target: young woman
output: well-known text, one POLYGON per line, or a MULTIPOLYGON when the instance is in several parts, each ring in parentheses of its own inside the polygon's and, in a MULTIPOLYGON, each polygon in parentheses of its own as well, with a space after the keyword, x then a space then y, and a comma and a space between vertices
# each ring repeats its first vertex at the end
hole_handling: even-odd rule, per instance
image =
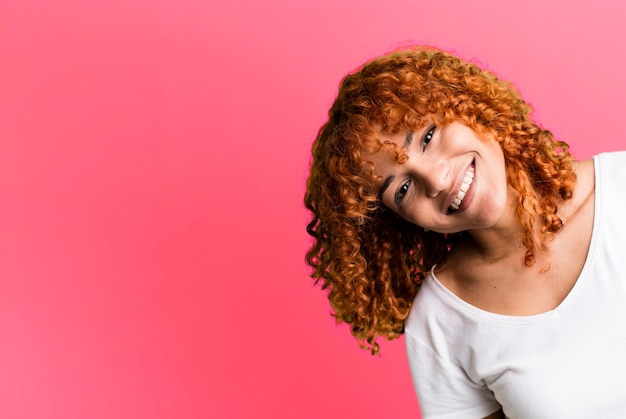
POLYGON ((605 153, 587 161, 575 161, 567 146, 531 120, 529 107, 509 83, 448 53, 433 49, 416 47, 379 57, 344 78, 326 122, 315 141, 305 203, 314 216, 307 229, 315 242, 306 257, 315 278, 326 290, 337 321, 350 323, 352 334, 375 355, 378 351, 377 337, 392 339, 404 334, 414 384, 424 417, 469 418, 494 417, 529 418, 569 418, 626 417, 626 222, 626 153, 605 153))

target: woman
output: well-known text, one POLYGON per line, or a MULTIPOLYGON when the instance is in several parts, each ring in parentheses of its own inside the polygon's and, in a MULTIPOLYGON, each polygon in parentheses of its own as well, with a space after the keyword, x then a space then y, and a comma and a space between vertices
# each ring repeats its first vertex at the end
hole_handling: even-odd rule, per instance
POLYGON ((626 223, 622 222, 625 207, 626 153, 604 154, 580 163, 571 156, 567 146, 531 120, 529 107, 510 84, 479 68, 442 51, 417 47, 376 58, 342 80, 338 96, 315 142, 305 204, 314 216, 307 229, 316 241, 306 256, 317 282, 322 281, 337 320, 351 325, 352 334, 375 355, 378 351, 377 337, 392 339, 405 334, 411 373, 424 417, 460 417, 565 418, 626 417, 626 319, 626 223))

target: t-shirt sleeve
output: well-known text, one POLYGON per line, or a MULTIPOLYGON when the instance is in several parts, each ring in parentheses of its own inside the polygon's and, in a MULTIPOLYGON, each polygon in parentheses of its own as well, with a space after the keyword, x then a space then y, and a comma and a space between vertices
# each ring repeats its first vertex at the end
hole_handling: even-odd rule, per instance
POLYGON ((408 333, 405 333, 407 352, 413 383, 424 419, 439 418, 446 419, 461 418, 465 419, 482 418, 500 409, 500 405, 496 400, 492 392, 483 384, 474 383, 460 367, 440 358, 432 349, 408 333))

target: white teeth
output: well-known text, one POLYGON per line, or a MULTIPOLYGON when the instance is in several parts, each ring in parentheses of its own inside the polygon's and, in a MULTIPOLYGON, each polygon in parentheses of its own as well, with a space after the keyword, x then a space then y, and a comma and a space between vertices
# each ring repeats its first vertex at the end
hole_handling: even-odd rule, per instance
POLYGON ((463 199, 466 193, 473 181, 474 177, 474 168, 475 167, 471 166, 465 175, 462 185, 459 192, 455 198, 450 206, 451 210, 458 210, 463 199))

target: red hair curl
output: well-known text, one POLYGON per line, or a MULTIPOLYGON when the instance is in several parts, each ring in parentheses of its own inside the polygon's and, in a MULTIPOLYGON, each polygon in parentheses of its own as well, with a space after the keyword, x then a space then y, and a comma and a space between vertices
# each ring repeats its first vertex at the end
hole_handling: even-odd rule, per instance
POLYGON ((343 79, 336 99, 329 112, 329 120, 321 127, 312 149, 312 159, 304 203, 314 216, 306 229, 315 240, 305 259, 313 269, 312 276, 326 291, 337 322, 350 324, 352 333, 363 347, 375 354, 380 350, 376 339, 380 336, 390 339, 400 336, 422 278, 434 264, 442 264, 461 233, 445 235, 427 231, 402 219, 382 206, 376 193, 373 166, 361 159, 361 151, 377 151, 383 146, 377 136, 381 132, 392 133, 422 127, 428 117, 440 125, 456 121, 463 123, 485 138, 494 138, 503 148, 508 181, 518 193, 517 214, 522 227, 521 241, 526 248, 525 265, 534 264, 534 257, 563 225, 556 211, 560 202, 571 198, 576 179, 567 143, 556 141, 549 131, 542 129, 530 119, 531 108, 511 85, 491 73, 440 50, 422 47, 413 47, 376 58, 343 79), (536 229, 541 233, 538 243, 536 229))

